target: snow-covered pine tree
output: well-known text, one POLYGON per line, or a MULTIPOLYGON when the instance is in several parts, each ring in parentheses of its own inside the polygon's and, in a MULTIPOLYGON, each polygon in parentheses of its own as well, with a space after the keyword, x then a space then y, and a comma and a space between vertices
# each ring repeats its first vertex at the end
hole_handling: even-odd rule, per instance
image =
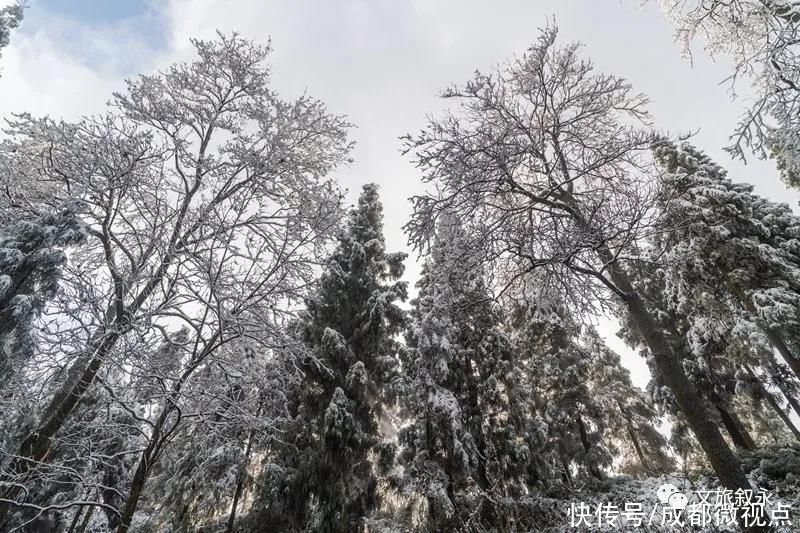
MULTIPOLYGON (((225 351, 225 359, 219 358, 202 369, 183 393, 184 403, 181 407, 184 412, 205 414, 194 421, 175 426, 175 434, 170 437, 170 444, 155 464, 139 507, 149 526, 157 530, 171 529, 175 531, 195 530, 203 526, 221 530, 227 522, 229 531, 235 531, 236 520, 241 510, 243 496, 249 494, 252 483, 249 473, 254 450, 264 446, 262 442, 276 435, 274 430, 285 414, 285 391, 295 376, 288 375, 268 350, 265 355, 264 344, 247 339, 233 343, 225 351)), ((163 359, 155 365, 162 368, 170 359, 163 359)))
POLYGON ((754 93, 747 99, 749 103, 730 139, 731 143, 726 149, 731 155, 744 161, 748 150, 760 158, 773 157, 785 182, 792 187, 800 187, 800 125, 798 107, 800 103, 800 62, 798 53, 800 40, 800 5, 790 0, 663 0, 661 4, 667 17, 675 26, 677 39, 682 42, 685 54, 691 57, 690 44, 697 37, 702 39, 704 48, 712 57, 723 55, 731 61, 732 71, 725 79, 730 85, 732 95, 736 94, 736 85, 744 80, 754 93))
MULTIPOLYGON (((736 386, 735 374, 737 366, 742 361, 752 361, 751 353, 736 351, 729 341, 733 334, 730 322, 720 320, 686 306, 678 307, 666 288, 665 270, 658 261, 668 261, 659 256, 658 245, 654 249, 642 250, 639 264, 630 272, 630 276, 665 337, 670 343, 674 352, 681 357, 684 370, 700 395, 698 400, 707 404, 709 413, 718 426, 726 431, 734 444, 738 449, 751 450, 756 445, 747 428, 733 407, 733 397, 736 386)), ((630 323, 624 312, 619 313, 623 327, 620 333, 631 346, 640 348, 650 367, 652 378, 649 388, 652 401, 663 411, 680 420, 673 424, 673 440, 680 452, 686 452, 695 442, 684 434, 684 426, 673 397, 665 386, 657 368, 652 363, 649 351, 635 328, 630 323)))
MULTIPOLYGON (((733 183, 725 177, 725 172, 706 156, 687 144, 662 143, 655 148, 656 158, 661 166, 661 214, 649 247, 641 252, 640 259, 630 275, 675 353, 681 354, 685 370, 704 399, 712 406, 717 423, 724 428, 739 449, 753 449, 756 443, 734 408, 738 369, 745 365, 761 365, 768 375, 778 375, 781 367, 774 359, 771 343, 780 351, 788 363, 796 363, 788 349, 797 314, 785 304, 797 298, 798 264, 794 258, 796 221, 787 208, 752 195, 752 187, 733 183)), ((658 370, 654 369, 654 390, 662 405, 675 414, 670 396, 659 384, 658 370)), ((774 396, 759 395, 791 429, 792 425, 774 396)), ((635 345, 644 346, 634 327, 627 325, 625 335, 635 345)), ((791 390, 791 382, 785 382, 787 392, 791 390)))
POLYGON ((409 527, 433 530, 479 530, 483 527, 513 526, 513 513, 504 512, 503 506, 523 493, 522 488, 532 476, 536 454, 543 442, 541 424, 534 416, 530 394, 522 379, 523 367, 516 357, 511 341, 502 331, 500 312, 486 285, 482 269, 475 259, 475 246, 453 220, 444 217, 440 220, 430 255, 424 263, 407 335, 408 348, 404 353, 403 366, 410 378, 403 408, 411 423, 400 431, 401 457, 405 475, 403 486, 413 505, 421 504, 421 518, 409 527))
MULTIPOLYGON (((752 186, 733 182, 726 177, 726 172, 703 153, 688 144, 661 143, 655 149, 656 158, 661 166, 663 229, 655 247, 669 252, 663 260, 665 289, 678 311, 687 316, 701 311, 707 316, 719 316, 732 324, 735 332, 750 332, 758 328, 793 370, 800 376, 800 357, 798 339, 800 335, 800 242, 800 220, 783 207, 752 194, 752 186)), ((701 338, 705 336, 702 331, 695 334, 701 338)))
POLYGON ((52 298, 57 292, 63 268, 67 260, 65 249, 79 243, 85 238, 86 232, 78 217, 79 204, 73 202, 59 212, 47 213, 21 220, 0 229, 0 390, 4 387, 16 364, 24 362, 33 352, 35 341, 33 322, 42 311, 48 299, 52 298))
POLYGON ((524 293, 528 274, 535 273, 577 312, 589 312, 617 301, 624 305, 649 345, 654 360, 723 485, 732 490, 750 488, 741 465, 710 418, 669 345, 625 273, 633 245, 650 234, 654 182, 651 155, 644 153, 656 136, 649 126, 635 127, 634 123, 647 120, 644 95, 635 94, 627 80, 597 72, 590 60, 581 57, 578 44, 557 45, 557 28, 546 27, 525 54, 486 74, 478 71, 470 81, 446 90, 445 96, 458 102, 457 110, 435 119, 415 137, 407 136, 406 150, 414 153, 429 192, 413 198, 414 212, 406 227, 411 243, 422 251, 429 245, 437 216, 448 210, 486 252, 483 262, 492 266, 500 284, 524 293))
POLYGON ((377 505, 377 481, 372 462, 383 439, 380 430, 384 401, 397 377, 397 353, 400 347, 395 338, 404 328, 404 313, 397 304, 408 296, 406 283, 398 280, 403 272, 404 253, 386 253, 383 234, 382 209, 376 184, 364 186, 348 225, 331 257, 314 293, 307 301, 307 309, 295 326, 296 333, 309 349, 308 358, 289 363, 299 368, 304 378, 291 393, 289 410, 295 421, 286 430, 262 479, 264 511, 257 514, 255 530, 273 531, 277 528, 332 532, 359 531, 365 518, 377 505))
MULTIPOLYGON (((552 469, 564 483, 571 485, 574 477, 604 479, 604 469, 611 465, 611 456, 605 442, 608 415, 591 390, 593 354, 579 343, 582 327, 571 318, 563 308, 548 309, 529 305, 514 312, 517 347, 530 360, 529 371, 537 408, 547 425, 547 448, 552 469)), ((554 478, 545 482, 552 483, 554 478)))
POLYGON ((0 50, 5 47, 10 43, 11 31, 19 26, 24 16, 25 2, 19 2, 0 9, 0 50))
POLYGON ((605 418, 604 425, 606 429, 607 445, 620 460, 617 469, 622 472, 644 477, 661 475, 674 471, 675 463, 669 451, 666 439, 657 429, 660 422, 658 410, 647 398, 646 393, 632 384, 629 370, 623 366, 620 356, 607 346, 594 328, 585 328, 581 337, 581 343, 591 357, 589 371, 589 389, 594 401, 600 408, 605 418))

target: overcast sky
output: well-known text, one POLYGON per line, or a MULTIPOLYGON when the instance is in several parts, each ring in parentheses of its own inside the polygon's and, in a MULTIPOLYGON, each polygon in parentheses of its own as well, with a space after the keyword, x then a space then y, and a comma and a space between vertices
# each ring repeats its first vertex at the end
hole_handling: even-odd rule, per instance
MULTIPOLYGON (((466 81, 476 69, 485 69, 524 50, 536 39, 538 29, 553 17, 559 26, 562 41, 579 40, 585 44, 584 54, 593 59, 600 70, 624 76, 652 99, 650 108, 659 127, 675 132, 696 132, 693 142, 713 155, 735 179, 753 183, 761 194, 791 204, 797 212, 798 194, 784 188, 771 164, 753 160, 746 166, 733 161, 721 150, 741 111, 748 90, 742 86, 739 101, 731 101, 727 85, 720 84, 729 71, 727 61, 712 62, 698 48, 692 65, 684 59, 654 1, 641 8, 636 0, 147 0, 30 0, 25 20, 0 60, 0 113, 25 112, 69 119, 101 111, 113 90, 121 89, 123 78, 149 72, 191 54, 190 37, 212 38, 215 30, 234 31, 261 42, 272 41, 273 85, 283 96, 290 97, 306 91, 326 102, 332 112, 348 115, 354 124, 355 163, 338 171, 337 179, 355 195, 362 184, 373 181, 382 185, 387 241, 390 251, 407 248, 400 228, 410 213, 407 198, 421 189, 419 174, 399 152, 398 136, 421 129, 427 115, 443 108, 437 93, 451 83, 466 81)), ((611 345, 620 351, 640 386, 647 380, 642 361, 613 338, 613 327, 602 327, 611 345)), ((419 269, 410 261, 407 278, 413 283, 419 269)))

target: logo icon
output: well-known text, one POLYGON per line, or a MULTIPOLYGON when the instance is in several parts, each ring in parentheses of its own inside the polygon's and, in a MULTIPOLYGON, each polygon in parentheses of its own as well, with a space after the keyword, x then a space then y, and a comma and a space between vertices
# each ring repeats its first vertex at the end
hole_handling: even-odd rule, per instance
POLYGON ((677 510, 684 510, 688 503, 688 497, 684 493, 676 492, 669 497, 668 502, 669 506, 677 510))
POLYGON ((659 487, 656 493, 658 499, 663 505, 671 507, 671 508, 681 510, 685 509, 688 503, 688 497, 677 489, 679 488, 671 484, 667 483, 659 487))

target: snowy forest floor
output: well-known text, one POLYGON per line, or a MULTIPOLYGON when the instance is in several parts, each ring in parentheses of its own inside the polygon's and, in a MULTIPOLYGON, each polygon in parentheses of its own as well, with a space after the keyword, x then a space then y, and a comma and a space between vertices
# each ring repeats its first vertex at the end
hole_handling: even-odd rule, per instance
MULTIPOLYGON (((545 498, 531 498, 528 512, 541 515, 541 527, 535 530, 544 532, 591 531, 626 531, 647 532, 670 531, 736 532, 741 530, 736 526, 724 525, 725 520, 713 521, 714 512, 724 512, 723 507, 715 500, 722 492, 716 479, 710 475, 694 475, 686 473, 676 473, 665 476, 638 480, 627 476, 615 476, 603 481, 593 481, 581 487, 545 498), (676 519, 681 525, 664 525, 672 517, 659 500, 658 489, 667 484, 675 487, 689 498, 686 510, 676 519), (689 509, 704 497, 708 502, 705 524, 690 525, 689 509), (625 521, 625 504, 640 504, 644 514, 641 525, 625 521), (585 505, 583 513, 579 510, 581 505, 585 505)), ((774 445, 741 455, 743 466, 762 494, 768 495, 768 502, 763 507, 756 493, 751 497, 753 513, 763 512, 765 522, 770 520, 770 512, 779 503, 787 510, 790 523, 775 524, 774 531, 778 533, 800 531, 800 446, 774 445)), ((742 502, 733 494, 728 494, 730 503, 742 502)))

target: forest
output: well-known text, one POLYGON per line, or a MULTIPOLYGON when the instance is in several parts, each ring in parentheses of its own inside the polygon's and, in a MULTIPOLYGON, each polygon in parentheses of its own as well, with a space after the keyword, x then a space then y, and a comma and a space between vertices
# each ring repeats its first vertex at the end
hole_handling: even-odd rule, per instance
MULTIPOLYGON (((410 197, 411 215, 402 228, 385 228, 381 187, 363 183, 352 206, 336 177, 352 161, 354 124, 308 93, 288 98, 272 87, 271 44, 232 33, 192 41, 193 58, 127 80, 99 114, 71 120, 25 113, 6 116, 0 143, 0 532, 249 532, 798 531, 800 522, 800 215, 797 207, 769 199, 729 173, 689 136, 663 131, 648 112, 648 98, 623 77, 597 68, 587 47, 563 38, 544 15, 526 50, 511 50, 487 71, 478 70, 442 90, 446 111, 430 115, 421 131, 395 133, 426 192, 410 197), (599 316, 618 323, 616 334, 650 369, 648 386, 640 388, 598 327, 599 316), (408 250, 387 250, 385 231, 404 231, 408 250), (676 513, 672 524, 646 522, 651 508, 676 513), (404 269, 415 262, 422 267, 417 280, 404 280, 404 269), (717 495, 716 506, 695 504, 701 495, 717 495)), ((800 189, 800 3, 789 0, 664 0, 659 3, 681 46, 700 41, 704 54, 731 58, 730 84, 752 84, 753 93, 725 150, 735 159, 766 158, 786 188, 800 189)), ((0 10, 0 47, 11 44, 27 8, 19 3, 0 10)))

